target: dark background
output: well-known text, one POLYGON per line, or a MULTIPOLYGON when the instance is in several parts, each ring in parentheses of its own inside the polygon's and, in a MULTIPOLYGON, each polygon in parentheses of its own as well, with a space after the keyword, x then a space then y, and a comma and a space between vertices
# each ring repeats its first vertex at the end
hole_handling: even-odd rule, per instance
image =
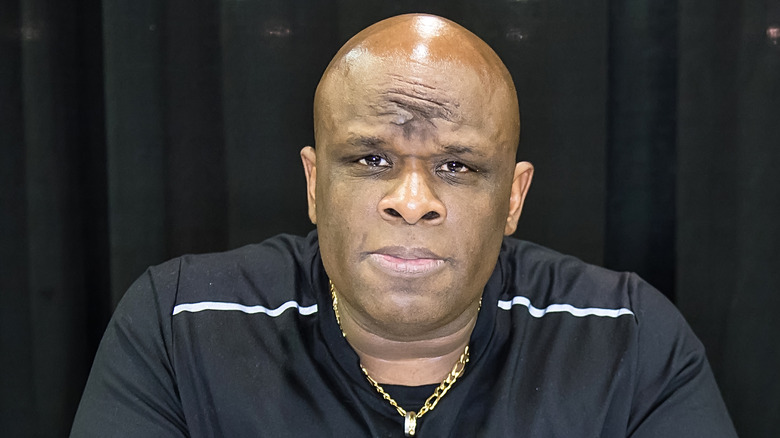
POLYGON ((298 150, 313 141, 311 105, 316 82, 330 58, 351 35, 374 21, 403 12, 426 11, 445 15, 475 32, 495 48, 514 75, 521 101, 523 132, 519 156, 536 164, 536 176, 517 235, 614 269, 636 271, 673 299, 703 341, 734 422, 743 437, 774 437, 780 428, 780 318, 774 317, 780 298, 780 0, 594 0, 410 1, 108 0, 0 0, 0 228, 0 430, 4 436, 66 436, 96 348, 113 307, 131 281, 147 267, 183 253, 225 250, 284 232, 303 234, 310 230, 298 150))

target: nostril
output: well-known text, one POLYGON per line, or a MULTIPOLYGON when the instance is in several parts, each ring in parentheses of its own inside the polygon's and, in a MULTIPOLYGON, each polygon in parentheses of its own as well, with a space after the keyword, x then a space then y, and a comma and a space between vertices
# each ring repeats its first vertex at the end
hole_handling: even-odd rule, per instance
POLYGON ((434 211, 431 211, 427 213, 421 218, 424 220, 431 220, 436 219, 440 217, 440 214, 434 211))
POLYGON ((399 212, 392 208, 387 208, 383 211, 387 214, 394 217, 401 217, 401 215, 399 212))

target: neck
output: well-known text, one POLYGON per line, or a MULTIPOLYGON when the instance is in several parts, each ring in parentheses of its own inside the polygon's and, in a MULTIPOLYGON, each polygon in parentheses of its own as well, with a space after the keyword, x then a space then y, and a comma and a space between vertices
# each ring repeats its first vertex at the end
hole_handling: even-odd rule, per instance
POLYGON ((349 343, 359 356, 362 365, 371 377, 381 384, 390 384, 412 386, 431 384, 438 384, 447 377, 467 346, 477 319, 479 308, 479 302, 473 303, 457 318, 439 329, 429 337, 407 340, 383 336, 366 324, 362 322, 357 313, 343 300, 338 300, 338 314, 342 331, 349 343))

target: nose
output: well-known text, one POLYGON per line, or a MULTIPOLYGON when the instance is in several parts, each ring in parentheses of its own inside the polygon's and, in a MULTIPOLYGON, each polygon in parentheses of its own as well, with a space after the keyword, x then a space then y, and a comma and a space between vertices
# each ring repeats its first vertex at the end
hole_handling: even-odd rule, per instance
POLYGON ((408 224, 412 225, 420 222, 432 225, 441 223, 446 217, 446 209, 443 203, 432 190, 425 174, 417 170, 412 170, 402 174, 390 191, 379 201, 378 208, 380 214, 386 221, 403 221, 408 224))

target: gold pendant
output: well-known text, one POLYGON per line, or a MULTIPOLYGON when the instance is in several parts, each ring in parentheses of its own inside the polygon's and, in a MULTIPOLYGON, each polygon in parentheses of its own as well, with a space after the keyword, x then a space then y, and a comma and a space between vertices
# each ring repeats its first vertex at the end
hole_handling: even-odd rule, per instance
POLYGON ((405 417, 404 426, 404 430, 405 436, 410 437, 415 435, 416 426, 417 422, 417 414, 413 411, 407 411, 405 417))

